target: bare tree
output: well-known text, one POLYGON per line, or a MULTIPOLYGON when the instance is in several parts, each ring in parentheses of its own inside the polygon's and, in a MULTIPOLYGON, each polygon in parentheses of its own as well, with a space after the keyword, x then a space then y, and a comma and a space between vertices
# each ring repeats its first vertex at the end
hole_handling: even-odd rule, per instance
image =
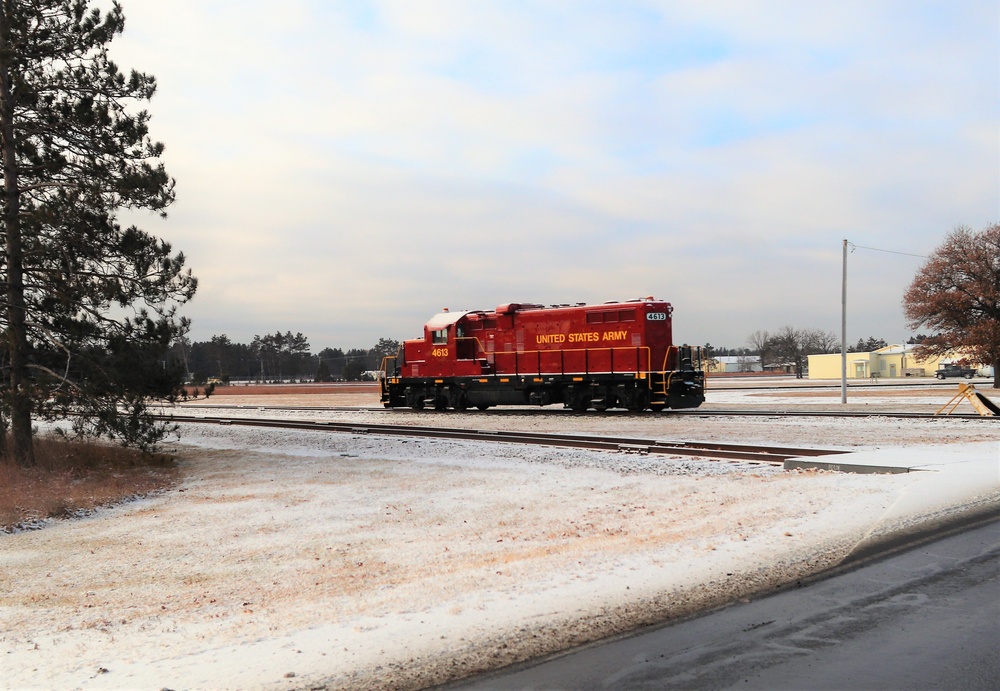
POLYGON ((833 352, 839 347, 837 337, 831 332, 827 332, 817 329, 796 329, 790 326, 786 325, 770 338, 770 347, 775 356, 785 362, 791 363, 798 378, 803 378, 805 360, 808 355, 833 352))
POLYGON ((751 349, 758 354, 762 369, 767 365, 772 363, 772 359, 773 349, 769 332, 765 330, 756 330, 747 338, 747 342, 751 349))
POLYGON ((818 329, 806 329, 801 332, 805 354, 821 354, 839 352, 840 348, 840 339, 833 332, 825 331, 818 329))
POLYGON ((776 357, 783 362, 792 364, 797 377, 801 378, 803 368, 802 364, 803 352, 802 337, 801 332, 786 324, 771 339, 771 347, 776 357))

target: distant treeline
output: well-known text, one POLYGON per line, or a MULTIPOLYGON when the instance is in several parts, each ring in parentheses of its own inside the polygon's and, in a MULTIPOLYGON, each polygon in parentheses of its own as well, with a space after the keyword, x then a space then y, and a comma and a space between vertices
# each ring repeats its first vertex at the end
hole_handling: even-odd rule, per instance
MULTIPOLYGON (((758 360, 757 365, 764 370, 777 367, 793 371, 799 377, 804 376, 808 355, 839 352, 841 348, 841 340, 833 333, 815 329, 797 329, 790 326, 785 326, 773 334, 763 330, 755 331, 746 339, 750 347, 733 348, 723 347, 713 347, 710 343, 704 346, 707 357, 711 363, 715 358, 727 356, 754 358, 758 360)), ((859 339, 856 344, 847 348, 848 352, 869 352, 888 346, 887 342, 882 338, 870 337, 866 339, 859 339)), ((926 337, 921 335, 909 340, 911 344, 926 337)), ((746 371, 752 371, 753 367, 748 362, 746 371)))
MULTIPOLYGON (((747 339, 755 347, 716 347, 706 343, 704 347, 708 357, 720 357, 731 356, 736 357, 757 356, 775 350, 782 338, 787 341, 789 337, 786 333, 779 334, 777 338, 770 336, 767 332, 756 332, 747 339), (763 333, 763 338, 758 337, 763 333)), ((855 345, 848 345, 847 352, 871 352, 890 345, 885 339, 873 337, 859 339, 855 345)), ((837 352, 840 347, 840 341, 832 334, 821 335, 813 338, 814 348, 820 352, 837 352)), ((921 334, 909 339, 906 343, 911 345, 920 343, 927 337, 921 334)))
POLYGON ((224 334, 211 337, 208 341, 193 342, 183 337, 171 347, 170 358, 184 363, 189 380, 195 384, 203 384, 211 379, 224 383, 239 381, 279 382, 284 381, 356 381, 367 378, 365 373, 379 370, 383 356, 396 355, 400 342, 383 337, 370 349, 356 349, 325 348, 313 355, 307 338, 301 333, 277 333, 255 336, 249 344, 233 342, 224 334))
MULTIPOLYGON (((249 344, 233 342, 224 334, 211 337, 208 341, 193 342, 183 337, 170 350, 170 359, 183 362, 189 381, 201 385, 212 379, 225 383, 233 381, 357 381, 370 377, 365 374, 380 369, 383 357, 396 355, 401 342, 382 337, 371 349, 325 348, 313 355, 307 338, 301 333, 275 333, 255 337, 249 344)), ((727 348, 704 344, 708 358, 726 356, 761 356, 765 364, 778 360, 801 361, 803 353, 839 351, 839 342, 834 335, 786 328, 773 336, 765 332, 755 332, 748 340, 751 347, 727 348)), ((888 344, 883 339, 871 337, 858 341, 849 351, 861 352, 874 350, 888 344)), ((922 334, 909 342, 924 340, 922 334)))

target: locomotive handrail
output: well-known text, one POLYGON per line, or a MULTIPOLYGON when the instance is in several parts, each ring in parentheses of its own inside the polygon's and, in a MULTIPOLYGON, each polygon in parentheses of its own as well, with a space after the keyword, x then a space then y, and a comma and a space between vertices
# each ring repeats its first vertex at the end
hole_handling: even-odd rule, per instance
MULTIPOLYGON (((456 350, 460 341, 474 341, 476 346, 472 359, 474 360, 479 359, 478 355, 481 351, 483 355, 482 359, 486 359, 489 354, 478 337, 474 336, 463 336, 455 338, 456 344, 456 350)), ((466 358, 457 358, 461 360, 466 358)))
POLYGON ((400 356, 398 355, 389 355, 383 356, 378 372, 382 379, 387 379, 389 376, 389 372, 388 365, 389 361, 396 362, 400 356))
MULTIPOLYGON (((515 374, 521 373, 518 367, 521 357, 534 356, 538 361, 546 353, 560 353, 560 373, 565 375, 564 359, 566 353, 583 353, 585 360, 584 373, 589 373, 589 354, 607 351, 611 357, 611 373, 616 372, 613 361, 615 352, 626 351, 645 351, 646 361, 650 366, 643 369, 641 353, 636 359, 636 367, 632 369, 625 368, 624 372, 657 372, 651 368, 651 347, 647 346, 613 346, 601 348, 566 348, 543 350, 488 351, 478 336, 461 336, 455 338, 457 348, 458 342, 469 341, 474 343, 474 351, 471 358, 457 358, 459 359, 484 360, 488 362, 491 355, 496 358, 515 358, 515 374)), ((662 365, 658 372, 665 373, 671 371, 668 367, 671 353, 677 353, 678 360, 680 348, 672 344, 665 351, 662 365)), ((693 354, 697 352, 700 363, 703 350, 701 346, 690 346, 693 354)), ((387 356, 387 359, 395 359, 399 356, 387 356)), ((540 363, 536 373, 542 373, 540 363)), ((693 367, 694 371, 699 371, 701 367, 693 367)), ((676 369, 680 369, 679 361, 676 369)))
MULTIPOLYGON (((488 351, 478 337, 474 336, 456 337, 456 341, 473 341, 475 346, 472 360, 490 362, 489 356, 493 355, 493 366, 498 366, 500 361, 513 359, 513 372, 495 372, 499 374, 546 374, 542 371, 541 360, 544 355, 559 353, 559 375, 579 373, 590 374, 590 357, 592 353, 608 352, 609 356, 610 373, 637 373, 644 372, 668 375, 661 381, 664 385, 664 393, 669 387, 673 371, 667 367, 672 353, 676 353, 679 359, 679 347, 673 344, 666 349, 661 369, 657 371, 649 367, 643 368, 643 361, 651 365, 651 348, 647 346, 612 346, 600 348, 576 348, 552 350, 542 350, 488 351), (567 353, 582 353, 584 360, 584 370, 566 371, 565 360, 567 353), (634 368, 627 367, 616 369, 614 360, 615 354, 624 352, 636 354, 634 368), (535 369, 522 370, 521 366, 530 355, 535 361, 535 369)), ((392 356, 384 356, 379 370, 383 379, 389 376, 389 363, 398 361, 399 354, 392 356)), ((702 350, 700 346, 693 346, 691 351, 700 354, 702 350)), ((654 385, 652 379, 648 379, 647 383, 650 388, 654 385)), ((692 370, 698 371, 699 367, 692 370)))
POLYGON ((671 345, 667 347, 664 356, 664 360, 660 372, 667 372, 667 364, 669 360, 670 355, 672 351, 677 350, 676 346, 671 345))
POLYGON ((388 387, 389 373, 388 364, 391 360, 394 362, 398 360, 398 352, 397 355, 389 356, 383 356, 378 373, 378 377, 380 393, 384 398, 388 393, 388 387))
MULTIPOLYGON (((690 350, 692 358, 697 357, 697 367, 692 359, 690 370, 684 370, 681 361, 680 347, 672 345, 667 350, 664 360, 662 374, 664 374, 663 383, 663 390, 658 392, 664 395, 668 394, 674 376, 685 371, 696 372, 703 372, 702 366, 704 349, 700 346, 684 346, 690 350), (667 364, 672 351, 677 352, 677 368, 670 370, 667 369, 667 364)), ((703 375, 702 380, 703 389, 705 385, 705 378, 703 375)))
POLYGON ((590 363, 590 355, 594 353, 609 352, 609 373, 632 373, 649 372, 651 361, 651 348, 647 346, 613 346, 609 347, 549 350, 532 350, 494 351, 493 354, 498 370, 500 361, 513 359, 513 372, 496 372, 500 374, 545 374, 550 372, 542 372, 541 359, 544 354, 559 355, 559 374, 563 375, 576 373, 591 374, 590 363), (614 364, 614 352, 622 352, 635 353, 635 368, 626 367, 616 370, 614 364), (573 369, 567 372, 565 365, 565 359, 567 353, 583 353, 584 370, 573 369), (527 369, 522 371, 520 364, 529 359, 535 359, 537 371, 527 369), (642 367, 644 361, 648 367, 642 367))
MULTIPOLYGON (((662 376, 663 390, 661 391, 657 391, 656 393, 667 397, 673 373, 673 372, 668 370, 667 368, 671 353, 679 350, 677 346, 671 345, 666 349, 662 366, 660 372, 666 376, 662 376)), ((650 384, 650 388, 652 391, 652 381, 650 384)))
MULTIPOLYGON (((495 366, 498 360, 514 358, 514 375, 522 374, 520 366, 522 358, 533 356, 536 361, 536 374, 543 374, 541 363, 542 355, 559 353, 560 361, 559 374, 567 374, 565 367, 565 354, 570 353, 583 353, 585 365, 583 372, 590 374, 589 357, 591 353, 607 351, 610 355, 610 372, 615 373, 614 360, 615 352, 625 351, 636 354, 635 360, 636 364, 635 368, 625 368, 620 371, 637 373, 650 371, 651 359, 651 348, 647 346, 614 346, 602 348, 590 348, 547 350, 537 349, 533 350, 497 351, 490 352, 484 347, 480 339, 475 336, 462 336, 455 339, 457 348, 459 341, 474 341, 475 347, 473 357, 468 359, 489 361, 489 355, 493 356, 495 366), (648 366, 643 368, 643 358, 648 366)), ((524 374, 533 373, 525 370, 524 374)))

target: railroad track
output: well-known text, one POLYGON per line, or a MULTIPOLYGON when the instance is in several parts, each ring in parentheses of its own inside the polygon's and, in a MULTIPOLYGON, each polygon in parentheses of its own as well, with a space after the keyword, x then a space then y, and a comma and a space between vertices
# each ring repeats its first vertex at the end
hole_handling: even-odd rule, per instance
POLYGON ((673 414, 688 416, 734 416, 757 417, 819 417, 842 418, 880 418, 942 420, 955 419, 978 420, 1000 422, 1000 416, 985 417, 975 413, 956 413, 945 415, 937 415, 929 412, 875 411, 808 411, 804 410, 788 411, 742 410, 735 409, 727 410, 701 410, 692 409, 672 411, 673 414))
MULTIPOLYGON (((709 378, 709 391, 791 391, 841 390, 841 383, 827 384, 775 384, 754 386, 750 385, 728 385, 719 383, 717 379, 709 378)), ((934 377, 917 381, 900 381, 882 380, 878 383, 865 382, 853 383, 848 383, 847 390, 853 392, 869 390, 873 391, 891 389, 926 389, 936 387, 954 387, 955 379, 938 380, 934 377)), ((992 378, 974 378, 980 382, 992 382, 992 378)))
POLYGON ((947 415, 937 415, 927 412, 880 411, 839 411, 716 409, 693 409, 673 410, 656 413, 648 411, 637 413, 625 410, 589 411, 583 413, 561 408, 494 408, 484 412, 468 411, 461 413, 454 411, 413 411, 409 409, 387 409, 381 406, 270 406, 211 404, 187 404, 183 409, 224 410, 323 411, 328 412, 355 412, 397 414, 415 414, 428 416, 465 414, 481 416, 514 415, 592 415, 604 417, 610 415, 691 416, 700 417, 734 416, 745 417, 783 417, 880 418, 943 420, 953 419, 978 420, 1000 423, 1000 416, 986 417, 973 413, 954 413, 947 415))
POLYGON ((163 415, 158 419, 184 424, 212 424, 344 433, 359 435, 375 435, 482 441, 643 454, 678 456, 779 465, 792 458, 816 457, 848 453, 844 450, 767 446, 675 440, 658 440, 630 437, 603 437, 585 435, 450 428, 365 423, 281 420, 261 418, 235 418, 163 415))

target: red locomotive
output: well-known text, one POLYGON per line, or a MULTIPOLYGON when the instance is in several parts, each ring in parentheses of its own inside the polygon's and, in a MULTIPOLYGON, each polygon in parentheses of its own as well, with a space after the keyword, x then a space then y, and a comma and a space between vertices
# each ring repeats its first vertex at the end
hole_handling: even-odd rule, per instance
POLYGON ((494 405, 543 405, 559 403, 578 411, 622 407, 633 410, 698 407, 704 400, 704 377, 700 347, 672 345, 672 305, 649 297, 638 300, 591 305, 566 305, 504 304, 491 311, 442 311, 425 324, 423 338, 405 341, 396 356, 384 359, 381 374, 381 400, 385 406, 463 410, 472 406, 482 410, 494 405))

